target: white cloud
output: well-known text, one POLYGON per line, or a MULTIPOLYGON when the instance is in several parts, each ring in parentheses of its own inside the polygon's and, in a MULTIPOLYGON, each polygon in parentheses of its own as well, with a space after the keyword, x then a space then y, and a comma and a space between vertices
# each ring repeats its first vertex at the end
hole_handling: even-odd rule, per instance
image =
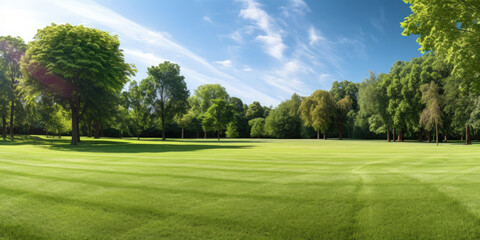
POLYGON ((254 70, 248 66, 243 66, 245 67, 241 70, 245 72, 250 72, 254 70))
POLYGON ((288 5, 281 8, 282 10, 283 15, 286 17, 290 17, 295 15, 304 16, 306 13, 311 11, 308 5, 302 0, 289 0, 288 5))
POLYGON ((213 23, 213 22, 210 17, 206 16, 202 16, 204 17, 202 19, 207 22, 212 23, 213 23))
POLYGON ((232 65, 232 61, 227 59, 228 60, 220 61, 216 61, 216 63, 224 67, 231 67, 232 65))
POLYGON ((235 42, 239 43, 243 42, 243 38, 242 35, 238 29, 237 31, 236 31, 229 35, 229 37, 235 41, 235 42))
POLYGON ((158 64, 166 60, 179 63, 190 90, 201 84, 208 83, 221 83, 234 96, 242 97, 247 102, 258 100, 273 105, 279 104, 280 100, 256 89, 243 80, 248 78, 243 76, 237 76, 232 68, 228 73, 209 63, 209 61, 193 52, 176 41, 167 33, 152 30, 134 22, 111 10, 91 0, 81 1, 42 0, 36 1, 30 0, 2 1, 0 11, 0 34, 19 35, 27 40, 31 40, 38 29, 44 27, 52 22, 59 24, 70 23, 75 25, 82 24, 89 27, 94 27, 118 35, 122 44, 121 48, 124 50, 126 60, 136 64, 139 71, 136 78, 140 79, 146 76, 146 67, 158 64), (21 17, 16 14, 21 13, 21 17))
POLYGON ((310 45, 313 45, 319 42, 320 41, 322 41, 327 40, 314 28, 316 27, 311 26, 309 29, 309 41, 310 45))
POLYGON ((288 47, 283 43, 283 41, 280 30, 279 30, 271 16, 261 8, 259 3, 254 0, 241 0, 244 4, 244 8, 240 12, 240 16, 245 19, 252 21, 264 34, 256 36, 256 40, 263 42, 266 52, 270 55, 277 59, 282 59, 284 50, 288 47))

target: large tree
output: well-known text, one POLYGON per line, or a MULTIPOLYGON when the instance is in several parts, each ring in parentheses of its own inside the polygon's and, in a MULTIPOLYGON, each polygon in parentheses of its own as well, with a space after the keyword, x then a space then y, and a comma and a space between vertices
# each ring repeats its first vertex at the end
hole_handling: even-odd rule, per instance
POLYGON ((478 92, 480 88, 480 59, 478 55, 480 51, 480 1, 472 0, 404 0, 405 3, 409 4, 412 14, 404 19, 406 20, 400 24, 404 29, 403 35, 418 35, 417 41, 421 46, 420 51, 425 52, 433 50, 436 54, 454 66, 452 74, 459 79, 473 79, 473 89, 478 92))
POLYGON ((317 130, 317 139, 321 138, 320 137, 320 131, 324 134, 324 139, 326 139, 326 132, 328 128, 334 119, 336 115, 337 106, 334 98, 331 93, 323 90, 317 90, 310 96, 305 98, 302 102, 299 109, 301 118, 304 120, 305 125, 313 127, 316 132, 317 130))
POLYGON ((148 77, 143 80, 145 85, 147 86, 146 93, 147 104, 151 106, 155 114, 160 117, 162 130, 162 139, 165 140, 165 122, 171 120, 174 116, 184 114, 188 108, 188 102, 189 92, 187 88, 186 83, 184 80, 184 76, 180 75, 180 66, 177 64, 166 61, 156 66, 148 67, 148 77))
MULTIPOLYGON (((205 84, 197 87, 192 96, 188 100, 192 110, 195 114, 195 118, 202 122, 202 129, 204 132, 204 138, 208 137, 206 133, 212 129, 203 123, 207 120, 205 114, 210 106, 214 103, 212 100, 217 99, 222 99, 228 102, 230 98, 224 87, 219 84, 205 84)), ((233 104, 238 105, 237 100, 233 104)))
POLYGON ((18 100, 16 95, 16 87, 18 82, 22 75, 20 68, 20 61, 26 50, 27 46, 21 37, 3 36, 0 39, 0 58, 2 58, 1 62, 6 75, 10 81, 13 94, 10 99, 10 137, 13 138, 14 136, 14 130, 15 102, 18 100))
POLYGON ((222 99, 213 99, 212 102, 213 104, 210 106, 205 114, 205 120, 206 124, 210 125, 211 128, 217 132, 218 142, 220 139, 220 133, 225 130, 228 124, 234 120, 235 106, 222 99))
POLYGON ((134 67, 124 61, 124 56, 117 36, 113 36, 108 33, 97 29, 85 27, 81 25, 75 26, 69 24, 59 25, 53 24, 37 31, 33 41, 29 45, 22 63, 23 72, 26 76, 24 84, 33 92, 38 91, 49 91, 65 101, 70 109, 72 118, 72 137, 71 144, 76 145, 80 139, 79 128, 79 120, 83 111, 88 107, 86 102, 101 102, 103 96, 95 93, 114 92, 120 92, 124 85, 128 81, 128 77, 134 74, 134 67))

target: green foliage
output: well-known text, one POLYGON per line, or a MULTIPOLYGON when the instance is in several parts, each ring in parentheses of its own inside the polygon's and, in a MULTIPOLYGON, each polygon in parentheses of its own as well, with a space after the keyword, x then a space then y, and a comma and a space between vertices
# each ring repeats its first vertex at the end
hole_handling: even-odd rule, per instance
POLYGON ((148 77, 142 81, 141 86, 145 89, 146 97, 145 102, 156 116, 160 117, 162 126, 162 136, 165 140, 165 122, 172 120, 175 115, 180 115, 186 112, 188 108, 188 100, 189 94, 184 77, 180 75, 180 69, 179 65, 166 61, 156 66, 148 67, 148 77))
POLYGON ((194 119, 195 117, 195 113, 194 115, 193 111, 189 111, 188 113, 181 115, 177 115, 175 118, 175 122, 181 127, 185 128, 189 126, 194 119))
POLYGON ((328 92, 323 90, 317 90, 310 96, 304 99, 303 100, 299 108, 301 118, 303 119, 306 126, 311 126, 316 131, 320 131, 325 133, 332 122, 333 122, 336 115, 337 107, 335 100, 332 95, 328 92))
POLYGON ((420 51, 425 52, 433 50, 438 56, 454 66, 452 73, 459 79, 474 79, 472 87, 478 93, 480 90, 480 60, 477 56, 480 51, 480 42, 478 37, 480 34, 480 1, 466 0, 452 0, 448 1, 440 0, 404 0, 405 3, 409 4, 412 14, 404 19, 406 20, 400 24, 404 29, 403 35, 418 35, 417 41, 421 46, 420 51))
POLYGON ((237 131, 237 127, 235 122, 230 122, 228 125, 226 133, 227 138, 235 138, 239 137, 239 132, 237 131))
POLYGON ((264 129, 265 123, 265 119, 263 118, 256 118, 249 121, 249 125, 251 126, 251 131, 250 136, 260 138, 258 137, 263 137, 265 133, 264 129))
POLYGON ((14 99, 14 91, 13 91, 11 83, 6 76, 4 68, 0 65, 0 117, 5 118, 7 118, 9 110, 10 110, 9 103, 10 102, 14 99))
POLYGON ((357 104, 358 90, 358 84, 350 81, 345 80, 341 82, 335 81, 332 85, 332 87, 330 91, 336 101, 338 101, 348 96, 352 99, 353 103, 353 107, 356 108, 357 104))
POLYGON ((302 99, 298 94, 293 94, 290 100, 284 101, 280 104, 274 109, 273 109, 265 120, 265 125, 264 129, 266 135, 278 138, 300 138, 302 135, 302 127, 303 123, 300 117, 299 110, 300 104, 302 103, 302 99))
POLYGON ((139 85, 134 80, 130 85, 128 90, 125 94, 125 108, 129 109, 129 117, 132 121, 134 126, 135 134, 139 139, 142 132, 147 128, 151 127, 149 114, 152 111, 145 101, 145 97, 147 89, 145 85, 139 85))
POLYGON ((72 144, 76 144, 79 139, 79 122, 81 115, 87 106, 96 108, 104 102, 105 95, 113 96, 121 91, 129 76, 135 74, 134 66, 126 63, 117 36, 112 36, 107 32, 92 28, 67 24, 61 25, 53 24, 42 29, 38 30, 33 41, 29 45, 25 55, 22 60, 22 71, 24 75, 23 86, 30 95, 36 95, 40 92, 48 92, 68 101, 58 101, 59 104, 68 103, 69 107, 72 112, 72 144))
POLYGON ((220 98, 211 100, 212 104, 208 109, 205 115, 204 120, 205 129, 208 129, 209 127, 219 133, 226 129, 227 125, 234 120, 235 106, 220 98))
POLYGON ((194 111, 200 114, 205 113, 212 105, 214 99, 222 99, 226 101, 229 101, 229 96, 224 87, 219 84, 206 84, 200 86, 195 90, 193 95, 190 100, 190 103, 194 111))
POLYGON ((253 103, 248 106, 248 109, 245 115, 246 119, 250 120, 256 118, 263 118, 264 116, 264 109, 258 101, 254 101, 253 103))

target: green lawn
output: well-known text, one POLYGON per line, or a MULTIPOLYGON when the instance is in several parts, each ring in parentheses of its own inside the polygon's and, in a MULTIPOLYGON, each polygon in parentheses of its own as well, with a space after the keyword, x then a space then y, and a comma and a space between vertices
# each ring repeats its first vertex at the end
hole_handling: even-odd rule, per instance
POLYGON ((89 140, 76 147, 68 146, 68 139, 57 140, 33 137, 13 142, 0 141, 0 239, 267 239, 480 239, 480 145, 465 146, 460 143, 436 145, 416 142, 388 143, 382 141, 292 140, 171 140, 164 142, 157 139, 144 141, 111 139, 89 140))

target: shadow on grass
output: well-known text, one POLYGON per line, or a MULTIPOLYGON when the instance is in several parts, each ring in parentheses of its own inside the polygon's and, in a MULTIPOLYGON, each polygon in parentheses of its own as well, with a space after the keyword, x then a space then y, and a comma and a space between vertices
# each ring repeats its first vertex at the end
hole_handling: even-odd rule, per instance
MULTIPOLYGON (((235 149, 248 148, 251 146, 242 145, 242 146, 223 143, 232 143, 232 141, 226 142, 211 141, 211 143, 217 143, 219 144, 201 144, 204 143, 210 143, 206 141, 169 141, 175 143, 171 144, 167 141, 155 140, 149 140, 157 143, 150 143, 143 141, 132 140, 126 141, 119 139, 106 140, 90 139, 83 138, 79 144, 75 146, 70 145, 70 139, 67 138, 63 139, 48 139, 36 136, 21 136, 12 141, 6 141, 0 142, 0 145, 41 145, 50 150, 65 151, 95 152, 106 153, 143 153, 182 152, 215 149, 235 149), (193 142, 198 144, 177 144, 180 142, 193 142)), ((246 141, 239 141, 236 143, 246 143, 246 141)))

